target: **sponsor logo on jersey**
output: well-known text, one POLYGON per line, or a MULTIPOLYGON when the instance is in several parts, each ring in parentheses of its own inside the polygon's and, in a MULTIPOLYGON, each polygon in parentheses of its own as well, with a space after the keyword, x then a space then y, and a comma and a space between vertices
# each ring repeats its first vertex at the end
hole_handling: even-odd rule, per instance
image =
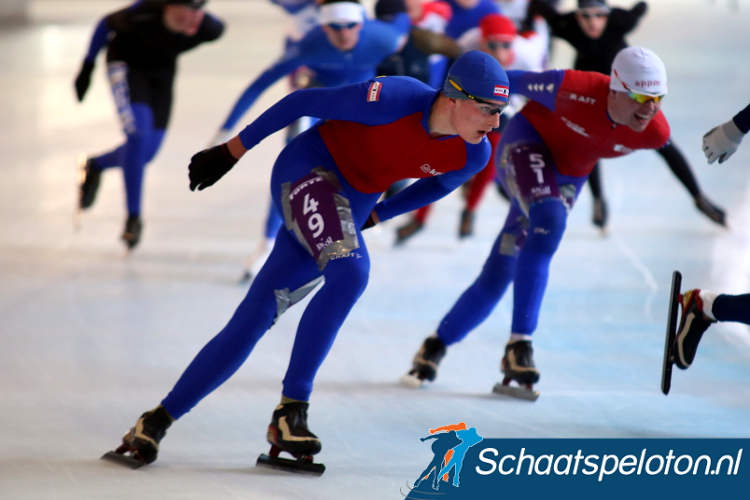
POLYGON ((380 81, 375 81, 370 84, 368 91, 368 95, 367 100, 369 102, 374 102, 379 100, 379 95, 381 90, 382 84, 380 81))
POLYGON ((425 164, 420 167, 420 168, 423 172, 434 176, 442 175, 444 173, 433 169, 429 164, 425 164))
POLYGON ((595 99, 588 96, 580 95, 574 93, 570 93, 569 98, 571 100, 587 104, 595 105, 596 101, 595 99))
POLYGON ((585 137, 589 137, 589 134, 585 131, 584 127, 574 123, 565 117, 562 117, 563 122, 567 125, 566 126, 575 132, 585 137))
POLYGON ((624 154, 629 154, 637 150, 633 149, 632 149, 620 144, 615 144, 612 149, 616 152, 624 154))
POLYGON ((494 88, 494 95, 508 97, 509 95, 509 87, 505 86, 497 85, 494 88))

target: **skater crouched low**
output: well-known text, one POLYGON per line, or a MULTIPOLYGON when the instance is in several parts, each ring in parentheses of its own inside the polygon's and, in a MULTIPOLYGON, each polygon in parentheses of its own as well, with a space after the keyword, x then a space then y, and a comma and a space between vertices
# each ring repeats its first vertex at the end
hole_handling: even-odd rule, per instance
POLYGON ((538 395, 531 387, 541 379, 533 358, 532 336, 536 329, 549 276, 551 262, 564 235, 568 215, 598 159, 619 157, 640 149, 661 148, 669 139, 669 126, 660 108, 667 91, 666 70, 657 55, 645 48, 628 47, 617 54, 610 77, 599 73, 571 70, 555 70, 540 72, 508 71, 512 92, 526 96, 530 101, 509 122, 497 147, 496 165, 503 188, 513 199, 503 227, 479 275, 471 286, 465 290, 414 359, 412 370, 402 379, 414 387, 435 378, 438 364, 449 346, 462 340, 491 314, 512 282, 513 286, 513 308, 510 335, 501 363, 504 381, 494 387, 496 392, 533 400, 538 395), (442 347, 439 352, 429 347, 439 342, 442 347), (509 387, 512 381, 521 387, 509 387))
POLYGON ((235 373, 251 353, 257 342, 288 308, 297 303, 321 283, 301 317, 283 385, 281 401, 273 413, 267 436, 272 450, 259 458, 258 465, 319 474, 324 470, 311 459, 322 449, 321 440, 309 430, 307 418, 315 375, 325 359, 345 319, 366 287, 371 262, 361 229, 410 211, 448 195, 483 167, 491 155, 486 133, 497 127, 508 100, 508 81, 504 70, 494 58, 475 50, 459 57, 450 68, 443 90, 436 90, 410 77, 384 77, 341 87, 298 90, 283 98, 228 142, 195 154, 190 163, 190 187, 195 191, 211 186, 230 170, 247 150, 304 115, 322 119, 316 125, 294 138, 279 155, 272 172, 271 193, 275 208, 284 215, 285 225, 278 233, 274 247, 228 324, 198 354, 157 409, 142 416, 119 450, 108 454, 108 458, 130 458, 136 463, 152 463, 168 425, 179 419, 235 373), (419 179, 408 187, 378 204, 379 196, 395 182, 412 178, 419 179), (292 455, 296 461, 278 457, 282 451, 292 455))

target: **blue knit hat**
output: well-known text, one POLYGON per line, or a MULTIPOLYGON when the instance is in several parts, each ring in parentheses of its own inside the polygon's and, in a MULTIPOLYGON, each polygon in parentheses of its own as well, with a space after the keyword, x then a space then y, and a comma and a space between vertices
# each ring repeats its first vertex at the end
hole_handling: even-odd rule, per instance
POLYGON ((495 58, 481 51, 473 50, 463 54, 450 66, 443 88, 443 92, 447 97, 459 99, 470 99, 474 97, 486 100, 495 100, 508 103, 509 97, 509 80, 504 70, 495 58))

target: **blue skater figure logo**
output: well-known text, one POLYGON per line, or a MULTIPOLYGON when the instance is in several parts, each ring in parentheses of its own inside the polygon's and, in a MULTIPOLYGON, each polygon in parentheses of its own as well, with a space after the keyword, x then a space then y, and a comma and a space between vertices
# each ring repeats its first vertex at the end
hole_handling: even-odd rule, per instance
POLYGON ((431 435, 420 439, 424 441, 435 438, 432 448, 434 455, 433 459, 420 475, 414 485, 415 490, 423 480, 429 478, 435 470, 435 475, 432 482, 432 488, 439 491, 441 480, 447 482, 452 479, 452 485, 458 488, 460 480, 460 473, 467 450, 482 441, 483 437, 479 436, 475 428, 468 428, 464 422, 436 428, 429 431, 431 435))

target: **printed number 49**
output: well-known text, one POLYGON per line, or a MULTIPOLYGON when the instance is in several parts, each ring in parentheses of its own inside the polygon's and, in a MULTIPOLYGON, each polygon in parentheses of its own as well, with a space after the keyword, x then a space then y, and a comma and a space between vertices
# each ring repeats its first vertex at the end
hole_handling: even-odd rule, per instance
POLYGON ((314 212, 308 219, 307 223, 310 230, 313 231, 313 237, 318 237, 324 231, 324 223, 323 218, 320 213, 317 213, 317 208, 319 204, 315 199, 310 197, 309 193, 305 195, 303 203, 303 215, 306 215, 311 212, 314 212))
POLYGON ((542 184, 544 181, 542 170, 545 166, 543 155, 538 153, 534 153, 529 155, 529 159, 531 163, 531 167, 534 171, 536 175, 538 184, 542 184))

